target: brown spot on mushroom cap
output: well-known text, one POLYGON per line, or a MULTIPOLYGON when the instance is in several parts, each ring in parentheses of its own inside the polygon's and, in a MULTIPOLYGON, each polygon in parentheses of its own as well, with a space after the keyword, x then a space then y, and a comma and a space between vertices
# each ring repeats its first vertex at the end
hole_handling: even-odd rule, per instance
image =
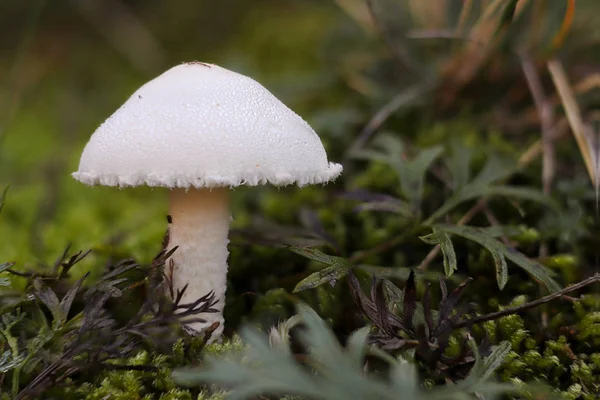
POLYGON ((204 66, 208 68, 211 68, 211 65, 203 62, 197 61, 190 61, 192 62, 188 62, 185 64, 192 65, 200 65, 204 66))

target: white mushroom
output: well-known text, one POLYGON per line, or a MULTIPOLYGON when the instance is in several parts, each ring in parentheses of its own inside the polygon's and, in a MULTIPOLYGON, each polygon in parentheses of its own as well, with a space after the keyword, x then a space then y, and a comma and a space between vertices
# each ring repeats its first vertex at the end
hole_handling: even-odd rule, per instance
POLYGON ((172 258, 174 265, 173 280, 175 290, 188 286, 182 302, 189 303, 212 291, 216 294, 218 312, 199 315, 208 322, 191 324, 187 327, 199 333, 215 322, 220 322, 219 328, 213 333, 212 341, 220 336, 223 329, 223 310, 226 287, 228 233, 230 220, 228 188, 243 185, 252 186, 269 183, 279 186, 293 184, 300 186, 323 183, 336 178, 342 171, 341 165, 328 162, 326 153, 318 136, 305 121, 282 103, 260 84, 250 78, 215 65, 194 62, 176 66, 141 87, 109 118, 94 133, 82 154, 78 171, 73 174, 74 178, 86 184, 124 187, 144 185, 170 188, 170 248, 179 246, 172 258))

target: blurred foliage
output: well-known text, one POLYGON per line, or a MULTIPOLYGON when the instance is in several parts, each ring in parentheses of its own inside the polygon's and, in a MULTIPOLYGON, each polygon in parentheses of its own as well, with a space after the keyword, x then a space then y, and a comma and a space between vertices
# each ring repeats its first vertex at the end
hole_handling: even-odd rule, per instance
MULTIPOLYGON (((241 331, 249 347, 232 355, 233 360, 207 360, 203 370, 187 369, 176 370, 174 376, 176 381, 189 386, 202 382, 214 382, 226 385, 232 388, 228 398, 237 399, 249 398, 263 394, 282 394, 299 396, 303 398, 342 400, 347 398, 366 399, 374 398, 387 399, 467 399, 477 392, 485 396, 517 391, 516 387, 490 384, 489 379, 508 353, 509 345, 507 341, 492 349, 484 360, 472 342, 471 347, 475 359, 470 375, 458 383, 435 389, 429 393, 422 390, 415 365, 408 359, 391 357, 382 352, 370 352, 367 341, 368 328, 361 329, 351 334, 347 341, 346 349, 342 348, 323 320, 311 309, 305 306, 299 306, 299 320, 305 327, 298 335, 306 353, 300 364, 292 354, 291 348, 281 341, 281 336, 271 334, 268 340, 258 333, 248 330, 241 331), (373 361, 365 365, 365 359, 368 354, 390 365, 383 368, 373 361), (303 368, 302 364, 310 368, 303 368)), ((283 336, 289 336, 289 329, 283 328, 283 336)))
MULTIPOLYGON (((588 277, 598 270, 599 225, 593 164, 599 159, 593 139, 598 130, 600 44, 599 3, 594 0, 480 0, 245 0, 164 2, 156 0, 35 0, 0 2, 0 186, 11 185, 3 197, 0 221, 0 255, 1 269, 34 274, 0 280, 4 352, 0 359, 3 398, 22 390, 70 344, 85 307, 84 296, 123 258, 135 258, 140 265, 151 265, 166 228, 166 191, 142 188, 122 190, 83 187, 68 175, 76 169, 80 152, 93 130, 135 89, 170 66, 190 60, 211 61, 256 78, 319 131, 331 159, 345 164, 343 177, 326 187, 286 188, 237 188, 233 197, 233 223, 225 330, 233 338, 204 350, 201 338, 187 338, 175 328, 160 348, 144 340, 102 365, 95 362, 47 391, 44 398, 224 398, 223 390, 213 385, 183 388, 170 377, 172 368, 203 364, 205 354, 229 349, 260 362, 276 356, 285 366, 300 368, 277 347, 269 349, 261 336, 244 329, 244 338, 263 352, 252 353, 235 334, 242 322, 268 328, 294 315, 298 301, 311 306, 323 320, 302 307, 300 314, 312 321, 313 337, 299 344, 307 351, 326 338, 341 361, 349 356, 337 342, 365 346, 357 337, 367 322, 377 324, 361 311, 345 282, 351 269, 363 288, 371 276, 386 280, 386 296, 403 299, 402 289, 414 270, 416 315, 422 314, 426 286, 444 275, 450 287, 471 278, 461 297, 470 307, 464 319, 512 308, 588 277), (56 314, 39 296, 34 281, 51 277, 66 246, 93 251, 59 280, 49 279, 57 300, 82 281, 71 312, 56 314), (56 322, 74 321, 71 329, 56 322)), ((495 378, 516 385, 544 383, 568 399, 594 399, 600 391, 599 299, 590 285, 580 297, 567 297, 452 334, 445 355, 457 357, 464 346, 465 332, 496 346, 509 341, 510 349, 495 378)), ((150 283, 136 266, 117 287, 123 295, 105 303, 104 311, 121 327, 142 309, 150 283)), ((382 364, 402 374, 367 383, 388 389, 402 379, 416 382, 411 352, 404 349, 382 364)), ((419 365, 419 393, 439 384, 419 365)), ((346 372, 360 383, 370 379, 359 374, 360 356, 346 372)), ((330 370, 324 365, 322 385, 337 393, 330 370)), ((521 397, 543 396, 532 385, 521 397)), ((442 293, 430 291, 432 304, 441 304, 442 293)), ((403 302, 388 311, 402 316, 403 302)), ((231 366, 215 361, 213 372, 231 366)), ((213 377, 208 382, 241 383, 213 377)))

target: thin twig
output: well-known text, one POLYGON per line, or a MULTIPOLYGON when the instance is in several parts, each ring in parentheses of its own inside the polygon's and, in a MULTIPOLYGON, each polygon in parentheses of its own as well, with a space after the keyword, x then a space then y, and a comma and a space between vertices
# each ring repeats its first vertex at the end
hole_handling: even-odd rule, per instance
POLYGON ((148 365, 120 365, 105 363, 100 364, 104 369, 109 370, 134 371, 153 372, 159 371, 159 367, 148 365))
POLYGON ((592 276, 584 280, 553 293, 538 299, 516 307, 509 308, 499 311, 459 322, 452 327, 456 329, 482 323, 488 321, 497 319, 509 315, 516 314, 549 302, 562 297, 566 294, 575 291, 592 284, 600 282, 600 273, 597 273, 592 276))

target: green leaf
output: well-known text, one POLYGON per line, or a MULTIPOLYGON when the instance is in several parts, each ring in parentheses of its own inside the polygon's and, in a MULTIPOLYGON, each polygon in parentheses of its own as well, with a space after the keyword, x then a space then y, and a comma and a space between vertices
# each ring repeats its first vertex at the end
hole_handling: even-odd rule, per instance
POLYGON ((440 246, 443 256, 443 263, 446 275, 450 276, 458 269, 456 256, 452 242, 449 235, 444 232, 440 232, 439 237, 440 242, 440 246))
MULTIPOLYGON (((393 307, 401 308, 403 303, 404 295, 403 291, 397 286, 387 279, 383 279, 383 285, 388 302, 395 306, 393 307)), ((408 279, 408 276, 410 276, 410 269, 408 273, 405 279, 408 279)))
POLYGON ((84 280, 88 277, 90 273, 88 272, 81 278, 70 288, 61 301, 59 306, 62 312, 62 317, 65 319, 60 320, 59 326, 62 326, 66 320, 75 297, 81 286, 84 280))
POLYGON ((452 276, 454 272, 458 269, 456 256, 452 242, 449 235, 446 231, 440 230, 433 228, 433 232, 429 235, 421 236, 420 239, 429 244, 439 244, 443 255, 443 262, 445 274, 448 276, 452 276))
POLYGON ((367 352, 367 339, 370 332, 370 326, 366 326, 353 332, 350 336, 347 341, 347 349, 348 355, 355 368, 359 369, 363 367, 363 362, 365 355, 367 352))
MULTIPOLYGON (((538 281, 545 285, 550 292, 554 292, 560 290, 560 285, 551 277, 554 275, 552 271, 544 266, 528 258, 513 248, 509 248, 499 241, 491 237, 478 228, 466 226, 446 225, 439 224, 434 226, 439 229, 475 242, 483 246, 490 251, 495 258, 495 262, 497 263, 497 267, 504 268, 502 259, 498 258, 498 254, 516 264, 530 274, 538 281)), ((504 272, 500 270, 498 283, 500 287, 503 283, 503 276, 504 272)))
POLYGON ((63 313, 60 306, 60 302, 54 291, 49 287, 42 283, 41 279, 35 279, 33 282, 36 297, 46 306, 51 313, 53 317, 53 323, 60 324, 58 323, 66 318, 63 313))
POLYGON ((410 399, 414 399, 419 397, 420 386, 417 368, 412 364, 400 356, 393 365, 392 363, 389 374, 393 390, 403 394, 403 398, 410 399))
POLYGON ((19 355, 13 358, 11 350, 6 350, 0 357, 0 373, 4 374, 20 366, 25 359, 24 355, 19 355))
POLYGON ((309 259, 329 265, 329 266, 308 276, 298 283, 294 289, 294 293, 313 288, 326 284, 335 285, 337 281, 346 275, 351 265, 346 259, 340 257, 330 256, 316 249, 300 247, 291 247, 290 250, 309 259))
POLYGON ((404 163, 397 171, 400 178, 402 192, 405 197, 410 200, 414 207, 418 210, 423 194, 424 184, 426 173, 433 163, 443 152, 443 147, 439 146, 424 149, 418 153, 416 157, 409 161, 404 163))
MULTIPOLYGON (((421 237, 422 240, 429 244, 439 244, 443 254, 444 258, 443 262, 446 275, 451 276, 456 269, 457 271, 457 264, 456 257, 452 243, 448 233, 442 230, 438 230, 434 226, 432 234, 421 237)), ((491 254, 493 258, 495 266, 498 285, 501 290, 505 287, 508 279, 508 269, 505 257, 494 246, 490 246, 487 242, 481 243, 491 254)), ((482 231, 481 234, 488 234, 482 231)))
POLYGON ((304 323, 305 329, 299 333, 299 338, 306 348, 311 349, 312 356, 318 359, 335 364, 342 361, 343 355, 341 347, 334 334, 330 331, 326 322, 311 308, 307 305, 301 303, 296 306, 298 314, 304 323))
POLYGON ((474 341, 470 339, 469 343, 471 348, 475 355, 475 363, 467 379, 479 383, 489 379, 494 372, 502 363, 510 351, 511 347, 510 342, 506 341, 501 342, 498 346, 494 346, 490 355, 484 359, 482 359, 476 346, 474 341))
POLYGON ((410 202, 414 209, 418 211, 423 194, 424 182, 427 170, 431 167, 432 163, 441 155, 444 149, 441 145, 423 149, 411 160, 405 160, 405 147, 401 140, 391 134, 381 134, 374 140, 372 148, 355 152, 352 157, 356 158, 384 162, 393 168, 398 176, 400 183, 400 191, 410 202))
POLYGON ((21 313, 19 308, 14 315, 10 313, 3 314, 0 319, 2 323, 1 325, 1 329, 6 332, 10 331, 13 327, 23 320, 27 314, 25 313, 21 313))
POLYGON ((419 239, 428 244, 435 245, 439 244, 438 232, 437 230, 429 234, 422 236, 419 237, 419 239))
POLYGON ((533 201, 547 206, 556 211, 558 211, 560 207, 556 202, 547 195, 540 191, 535 189, 531 189, 523 187, 505 186, 494 186, 487 189, 484 196, 503 196, 517 199, 533 201))
POLYGON ((486 161, 483 167, 474 179, 469 184, 469 186, 477 187, 480 186, 488 186, 496 182, 500 181, 509 177, 517 171, 517 164, 512 160, 505 158, 500 158, 492 154, 486 161))
POLYGON ((396 168, 402 165, 402 159, 401 157, 406 150, 405 146, 403 142, 396 134, 389 132, 379 135, 374 141, 374 147, 378 149, 388 156, 389 163, 396 168))
POLYGON ((460 190, 463 187, 469 182, 470 176, 470 167, 473 154, 473 150, 469 147, 465 146, 460 140, 453 140, 450 145, 450 151, 447 157, 445 157, 445 163, 452 177, 454 191, 460 190))
POLYGON ((558 210, 558 205, 546 195, 539 191, 534 189, 506 186, 477 185, 469 184, 453 195, 437 210, 428 218, 424 225, 428 225, 432 223, 436 220, 445 215, 457 206, 464 202, 484 197, 501 196, 537 202, 546 205, 555 210, 558 210))
POLYGON ((555 210, 559 209, 558 204, 540 191, 532 189, 502 185, 497 185, 497 182, 508 177, 516 171, 515 164, 507 160, 502 160, 496 157, 490 157, 478 175, 470 182, 458 190, 449 198, 444 203, 439 209, 429 216, 423 225, 429 225, 445 215, 462 203, 468 201, 484 197, 501 196, 537 202, 548 206, 555 210))
POLYGON ((484 359, 483 367, 480 372, 480 380, 487 380, 504 361, 511 350, 511 344, 507 341, 503 341, 498 345, 494 347, 490 355, 484 359))
POLYGON ((341 257, 331 256, 324 253, 316 249, 312 248, 302 247, 297 247, 293 246, 289 249, 295 253, 305 257, 314 261, 320 262, 329 265, 343 265, 350 266, 350 263, 345 259, 341 257))
POLYGON ((361 159, 371 161, 378 161, 389 165, 396 171, 403 165, 402 158, 401 158, 405 150, 402 140, 397 137, 392 133, 386 132, 388 133, 381 133, 374 139, 370 148, 363 149, 352 151, 351 157, 357 159, 361 159))
MULTIPOLYGON (((297 336, 306 356, 301 364, 290 351, 282 351, 280 346, 271 347, 265 337, 254 329, 242 328, 241 335, 247 345, 235 353, 222 355, 218 358, 207 357, 202 367, 178 369, 172 375, 178 385, 194 386, 202 384, 223 385, 229 389, 228 398, 241 399, 253 398, 259 395, 278 397, 288 395, 320 400, 374 399, 393 400, 455 399, 471 398, 474 391, 483 389, 476 384, 490 376, 505 356, 503 343, 484 360, 478 355, 474 340, 472 345, 477 358, 475 371, 467 381, 441 386, 425 393, 416 367, 404 359, 399 359, 373 346, 369 354, 389 364, 389 380, 384 380, 367 370, 370 366, 364 363, 364 356, 367 346, 368 327, 355 331, 348 340, 346 349, 341 345, 330 327, 314 310, 300 303, 297 309, 304 326, 297 336)), ((515 389, 514 385, 501 387, 492 382, 486 382, 497 393, 515 389)))
POLYGON ((491 254, 493 258, 495 266, 496 274, 496 279, 500 290, 504 289, 505 286, 508 280, 508 268, 506 260, 503 254, 494 247, 490 247, 483 245, 491 254))
POLYGON ((233 390, 227 398, 252 398, 259 394, 270 393, 291 393, 311 398, 320 398, 318 390, 312 380, 310 375, 297 364, 291 355, 276 348, 271 348, 263 335, 252 329, 242 328, 240 335, 248 345, 247 349, 242 353, 229 355, 224 359, 208 359, 202 369, 198 368, 185 368, 174 371, 173 378, 178 384, 186 386, 194 386, 207 382, 218 385, 233 386, 233 390))
MULTIPOLYGON (((13 355, 13 360, 18 359, 14 356, 19 354, 19 334, 17 337, 13 336, 11 330, 26 317, 27 314, 20 311, 18 308, 15 314, 6 313, 1 316, 0 334, 4 337, 5 342, 5 346, 7 345, 13 355)), ((20 366, 20 364, 16 366, 20 366)))
POLYGON ((299 332, 299 339, 308 351, 308 363, 315 369, 310 372, 296 361, 293 355, 277 347, 271 348, 261 333, 247 328, 242 329, 241 336, 248 345, 247 350, 235 357, 236 361, 231 361, 232 355, 225 359, 209 359, 202 368, 189 368, 174 371, 173 377, 178 384, 197 385, 201 383, 222 384, 232 389, 228 398, 241 399, 252 398, 260 394, 296 395, 307 398, 341 400, 352 398, 353 394, 366 394, 358 398, 391 398, 380 394, 385 393, 385 387, 380 383, 373 380, 370 384, 361 367, 355 365, 357 354, 364 352, 361 348, 366 341, 365 332, 359 331, 352 339, 353 347, 351 352, 345 352, 328 325, 311 309, 301 304, 298 307, 298 314, 303 321, 304 329, 299 332))
MULTIPOLYGON (((468 376, 456 386, 458 390, 465 390, 472 389, 494 383, 488 380, 498 367, 503 363, 511 349, 511 344, 507 341, 503 341, 498 345, 493 347, 492 352, 483 360, 474 340, 471 338, 468 342, 469 346, 475 357, 475 362, 468 376)), ((499 389, 504 392, 504 387, 499 389)))
POLYGON ((494 238, 498 238, 504 236, 511 237, 519 235, 523 233, 524 229, 523 227, 515 226, 510 226, 494 225, 487 227, 478 227, 478 229, 482 231, 487 235, 494 238))
POLYGON ((299 282, 296 286, 293 291, 295 293, 306 290, 315 288, 324 284, 330 284, 333 288, 338 280, 347 275, 348 271, 348 267, 336 265, 337 266, 333 266, 327 267, 320 271, 314 273, 305 278, 299 282))

